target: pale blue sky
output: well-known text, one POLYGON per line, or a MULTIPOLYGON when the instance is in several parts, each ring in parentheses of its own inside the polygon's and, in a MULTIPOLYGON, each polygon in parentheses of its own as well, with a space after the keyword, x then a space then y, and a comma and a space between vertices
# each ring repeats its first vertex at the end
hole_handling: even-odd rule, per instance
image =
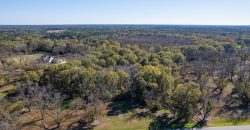
POLYGON ((0 0, 0 24, 189 24, 212 25, 250 25, 250 0, 0 0))

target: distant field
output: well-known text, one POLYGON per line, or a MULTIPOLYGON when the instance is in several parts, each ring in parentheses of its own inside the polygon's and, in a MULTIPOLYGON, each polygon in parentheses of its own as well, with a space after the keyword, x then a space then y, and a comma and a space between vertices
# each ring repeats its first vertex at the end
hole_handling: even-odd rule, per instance
POLYGON ((46 32, 51 33, 61 33, 66 31, 68 30, 49 30, 46 32))

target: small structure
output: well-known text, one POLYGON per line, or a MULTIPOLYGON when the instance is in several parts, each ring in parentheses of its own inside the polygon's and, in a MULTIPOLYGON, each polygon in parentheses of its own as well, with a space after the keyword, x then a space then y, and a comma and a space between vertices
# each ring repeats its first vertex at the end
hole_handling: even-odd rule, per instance
POLYGON ((52 63, 52 62, 54 58, 55 57, 49 56, 44 56, 42 57, 41 58, 42 62, 47 63, 52 63))
POLYGON ((48 56, 43 56, 42 58, 41 56, 41 60, 43 63, 47 63, 52 64, 52 63, 63 64, 67 63, 67 61, 63 59, 58 57, 48 56))
POLYGON ((52 63, 52 62, 54 58, 51 56, 49 59, 48 63, 52 63))

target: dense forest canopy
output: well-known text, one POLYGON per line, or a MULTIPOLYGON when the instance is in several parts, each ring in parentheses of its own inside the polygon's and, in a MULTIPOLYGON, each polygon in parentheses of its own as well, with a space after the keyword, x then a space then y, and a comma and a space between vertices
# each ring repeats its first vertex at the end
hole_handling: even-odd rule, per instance
POLYGON ((56 25, 24 26, 0 26, 0 99, 1 103, 0 110, 0 129, 25 129, 29 128, 38 129, 74 129, 66 122, 72 119, 82 119, 85 123, 84 128, 95 128, 94 122, 101 116, 116 116, 136 109, 149 110, 141 114, 150 115, 152 121, 147 128, 152 129, 194 127, 200 127, 208 125, 211 118, 218 117, 225 119, 249 120, 250 112, 250 26, 199 26, 165 25, 56 25), (33 116, 31 120, 25 119, 29 116, 33 116))

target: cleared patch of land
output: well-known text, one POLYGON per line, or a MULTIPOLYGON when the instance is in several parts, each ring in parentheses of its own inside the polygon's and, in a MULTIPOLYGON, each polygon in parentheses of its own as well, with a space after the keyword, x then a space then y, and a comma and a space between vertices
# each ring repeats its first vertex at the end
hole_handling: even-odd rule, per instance
POLYGON ((66 31, 68 30, 49 30, 46 32, 51 33, 61 33, 66 31))
POLYGON ((152 122, 153 119, 151 117, 141 118, 133 118, 136 113, 137 112, 128 112, 130 113, 122 114, 121 114, 117 116, 107 116, 100 119, 101 124, 98 126, 93 129, 95 130, 147 130, 149 126, 150 122, 152 122))

